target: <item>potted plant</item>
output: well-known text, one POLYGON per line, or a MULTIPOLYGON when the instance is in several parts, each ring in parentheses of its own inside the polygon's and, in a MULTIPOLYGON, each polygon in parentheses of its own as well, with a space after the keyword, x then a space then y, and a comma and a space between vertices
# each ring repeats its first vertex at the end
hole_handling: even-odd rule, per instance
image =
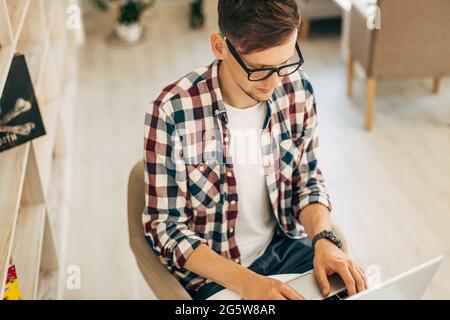
POLYGON ((194 0, 191 4, 190 20, 190 24, 192 29, 200 29, 204 24, 203 2, 203 1, 204 0, 194 0))
POLYGON ((92 1, 96 7, 102 10, 107 10, 112 6, 114 10, 113 38, 127 44, 135 44, 141 39, 143 32, 143 25, 141 18, 144 11, 154 4, 155 0, 92 0, 92 1))

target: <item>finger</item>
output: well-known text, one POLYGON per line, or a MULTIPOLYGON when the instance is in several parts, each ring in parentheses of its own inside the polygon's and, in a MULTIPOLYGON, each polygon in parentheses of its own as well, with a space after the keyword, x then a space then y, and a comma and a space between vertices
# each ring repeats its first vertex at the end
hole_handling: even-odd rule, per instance
POLYGON ((365 272, 363 268, 358 265, 357 264, 357 269, 358 269, 363 279, 365 286, 365 287, 367 290, 369 286, 368 283, 368 279, 365 272))
POLYGON ((322 292, 322 295, 325 297, 329 295, 330 291, 330 284, 324 267, 318 267, 314 269, 315 273, 317 279, 322 292))
POLYGON ((349 295, 353 295, 356 294, 355 282, 351 273, 348 267, 349 266, 343 266, 338 269, 337 272, 339 274, 343 281, 347 290, 349 295))
POLYGON ((364 281, 361 275, 359 270, 354 265, 350 265, 350 267, 349 268, 355 282, 357 292, 361 292, 365 290, 365 286, 364 281))
POLYGON ((288 299, 291 300, 304 300, 306 299, 288 285, 284 285, 286 286, 283 286, 281 291, 284 296, 288 299))
POLYGON ((275 297, 272 299, 270 300, 288 300, 283 294, 279 293, 277 293, 275 297))

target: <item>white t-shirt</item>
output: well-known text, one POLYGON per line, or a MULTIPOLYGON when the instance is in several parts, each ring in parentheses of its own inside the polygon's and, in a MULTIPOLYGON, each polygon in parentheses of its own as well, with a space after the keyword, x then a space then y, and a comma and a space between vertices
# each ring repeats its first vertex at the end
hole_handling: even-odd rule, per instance
POLYGON ((266 102, 262 102, 254 106, 244 109, 236 108, 225 104, 228 118, 228 128, 230 132, 230 148, 237 186, 238 201, 239 205, 235 230, 235 234, 237 245, 241 254, 241 265, 248 267, 258 258, 262 255, 272 239, 275 229, 275 221, 270 209, 270 203, 261 157, 260 136, 267 110, 266 102))

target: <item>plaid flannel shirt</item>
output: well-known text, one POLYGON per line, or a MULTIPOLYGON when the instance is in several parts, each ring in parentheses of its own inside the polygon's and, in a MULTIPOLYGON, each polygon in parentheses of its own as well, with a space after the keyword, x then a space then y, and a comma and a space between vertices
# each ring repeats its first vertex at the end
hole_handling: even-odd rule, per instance
MULTIPOLYGON (((146 207, 143 213, 143 221, 146 238, 153 251, 188 291, 195 291, 209 281, 183 267, 187 258, 199 244, 206 243, 213 251, 240 264, 240 255, 234 234, 239 200, 229 146, 230 138, 226 124, 227 119, 218 79, 218 67, 221 61, 215 60, 211 65, 198 69, 166 87, 152 103, 145 120, 145 144, 144 148, 145 170, 145 191, 146 207)), ((307 236, 298 220, 300 211, 309 204, 319 203, 331 209, 329 199, 317 161, 318 140, 316 130, 317 122, 315 101, 312 86, 301 68, 300 71, 282 78, 280 86, 276 88, 271 99, 267 101, 267 113, 261 133, 261 153, 271 208, 277 222, 277 228, 287 236, 293 238, 303 238, 307 236)))

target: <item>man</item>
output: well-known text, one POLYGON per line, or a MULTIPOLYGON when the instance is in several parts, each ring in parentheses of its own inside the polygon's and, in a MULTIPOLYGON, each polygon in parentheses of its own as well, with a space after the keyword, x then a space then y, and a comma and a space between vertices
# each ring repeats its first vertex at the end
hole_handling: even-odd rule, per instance
POLYGON ((154 252, 185 287, 194 299, 205 299, 224 288, 237 292, 244 299, 302 299, 301 295, 285 284, 266 276, 271 274, 302 273, 313 268, 325 297, 331 291, 327 276, 336 272, 341 276, 350 295, 366 289, 365 273, 339 247, 339 242, 331 231, 330 214, 331 206, 317 162, 316 107, 312 87, 301 67, 303 60, 297 40, 300 17, 295 0, 218 0, 220 33, 211 34, 211 46, 216 59, 210 66, 198 69, 165 88, 153 103, 146 117, 145 150, 146 209, 143 218, 147 240, 154 252))

